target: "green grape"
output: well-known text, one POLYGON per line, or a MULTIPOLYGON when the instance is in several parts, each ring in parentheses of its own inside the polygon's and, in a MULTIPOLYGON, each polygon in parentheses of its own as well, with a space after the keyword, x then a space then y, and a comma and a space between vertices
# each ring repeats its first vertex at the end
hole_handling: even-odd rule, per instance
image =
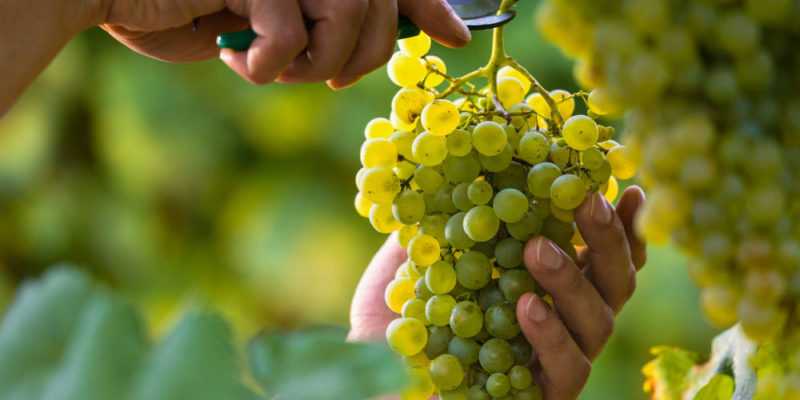
POLYGON ((373 203, 363 197, 362 193, 359 192, 356 196, 355 201, 355 208, 359 215, 365 218, 368 218, 372 207, 373 203))
POLYGON ((454 204, 459 210, 464 211, 468 211, 475 205, 469 198, 469 187, 472 185, 468 183, 461 183, 456 185, 453 191, 453 197, 452 199, 454 204))
MULTIPOLYGON (((470 301, 461 301, 453 308, 450 317, 450 325, 451 329, 458 337, 469 338, 478 334, 483 326, 483 315, 478 305, 470 301)), ((454 279, 455 281, 455 272, 454 279)))
POLYGON ((420 58, 426 55, 430 49, 431 45, 431 39, 426 33, 422 32, 417 35, 409 38, 398 40, 398 46, 403 53, 410 57, 416 58, 420 58))
POLYGON ((412 161, 414 160, 412 152, 412 146, 417 134, 413 132, 405 131, 397 131, 392 133, 388 140, 395 145, 397 149, 397 153, 403 157, 412 161))
POLYGON ((481 346, 473 339, 454 336, 449 343, 447 352, 457 357, 462 365, 467 366, 474 364, 478 362, 478 357, 481 346))
POLYGON ((496 279, 483 288, 480 292, 479 299, 479 303, 482 309, 487 310, 492 306, 496 304, 504 302, 506 300, 499 288, 496 279))
POLYGON ((419 165, 414 173, 414 180, 425 193, 434 195, 445 182, 445 180, 443 176, 433 168, 419 165))
POLYGON ((492 400, 491 397, 481 385, 473 385, 467 393, 466 400, 492 400))
POLYGON ((405 318, 412 318, 421 321, 425 325, 430 324, 425 315, 425 310, 426 302, 423 300, 414 298, 408 300, 403 306, 401 315, 405 318))
POLYGON ((532 82, 522 73, 510 66, 506 66, 499 69, 497 73, 497 78, 500 79, 507 77, 511 77, 517 79, 523 86, 523 92, 525 93, 529 92, 532 84, 532 82))
POLYGON ((427 287, 424 276, 416 280, 415 287, 415 294, 417 298, 426 301, 431 298, 433 294, 427 287))
POLYGON ((468 388, 466 380, 462 380, 461 384, 455 389, 451 390, 441 390, 439 393, 439 400, 465 400, 468 392, 468 388))
POLYGON ((390 347, 395 353, 405 356, 411 356, 420 352, 426 345, 428 338, 428 333, 423 323, 417 319, 409 318, 400 318, 392 321, 389 325, 386 332, 387 336, 387 341, 390 347))
POLYGON ((528 174, 527 179, 528 191, 538 198, 550 199, 550 192, 552 184, 558 177, 562 176, 561 169, 555 164, 548 162, 542 162, 532 167, 528 174))
POLYGON ((479 180, 470 184, 468 190, 468 197, 471 202, 476 205, 484 205, 489 203, 492 198, 493 194, 493 190, 490 184, 483 180, 479 180))
POLYGON ((546 160, 550 149, 550 144, 547 138, 542 133, 532 130, 525 133, 522 137, 519 143, 518 154, 521 159, 532 165, 535 165, 546 160))
POLYGON ((607 159, 603 159, 601 163, 600 167, 588 171, 588 175, 593 182, 605 182, 609 180, 612 176, 612 171, 610 163, 607 159))
POLYGON ((388 119, 384 118, 374 118, 366 125, 365 130, 365 138, 369 140, 370 139, 374 139, 381 138, 386 139, 390 137, 395 131, 394 127, 388 119))
POLYGON ((466 215, 466 212, 459 212, 450 217, 445 228, 445 233, 446 239, 453 248, 458 249, 469 249, 476 243, 465 233, 463 225, 463 221, 466 215))
POLYGON ((473 148, 472 143, 472 137, 469 132, 461 129, 456 129, 446 137, 446 141, 448 153, 452 156, 461 157, 470 154, 473 148))
POLYGON ((397 92, 392 102, 392 108, 393 112, 401 123, 410 125, 415 123, 417 119, 421 114, 424 107, 433 100, 428 93, 415 89, 409 89, 405 88, 397 92))
POLYGON ((526 366, 531 359, 532 355, 532 347, 522 333, 516 337, 510 340, 509 342, 512 348, 514 355, 514 365, 526 366))
POLYGON ((370 222, 376 231, 387 234, 395 231, 401 228, 403 224, 397 221, 393 215, 392 206, 387 204, 373 204, 371 207, 369 217, 370 222))
POLYGON ((408 245, 412 239, 418 235, 418 227, 415 225, 405 225, 398 230, 398 242, 400 246, 407 249, 408 245))
POLYGON ((518 240, 512 237, 506 238, 498 242, 495 248, 495 255, 498 264, 504 268, 515 268, 521 264, 523 259, 523 244, 518 240))
POLYGON ((395 197, 392 206, 392 210, 394 218, 401 223, 406 225, 418 223, 425 214, 425 202, 422 195, 415 191, 409 190, 405 190, 395 197))
POLYGON ((414 264, 425 267, 429 266, 440 259, 440 244, 434 237, 426 234, 421 234, 410 241, 408 248, 408 252, 409 258, 414 264))
POLYGON ((492 178, 493 186, 499 190, 508 189, 515 189, 521 192, 525 192, 527 184, 527 178, 528 170, 522 164, 513 161, 506 170, 493 174, 492 178))
POLYGON ((425 166, 435 166, 441 164, 447 156, 446 138, 433 135, 428 132, 424 132, 417 136, 412 145, 412 153, 415 159, 421 164, 425 166))
POLYGON ((477 290, 485 286, 491 279, 492 267, 489 258, 483 253, 476 251, 471 251, 462 255, 456 263, 457 282, 464 287, 471 290, 477 290))
POLYGON ((424 350, 426 355, 429 359, 433 359, 446 352, 449 344, 453 336, 452 332, 448 326, 438 326, 432 325, 427 327, 427 334, 428 340, 424 350))
POLYGON ((435 238, 441 247, 445 247, 448 245, 445 233, 446 225, 449 219, 447 215, 439 213, 435 214, 425 215, 419 225, 421 235, 422 234, 431 236, 435 238))
POLYGON ((586 150, 582 152, 581 157, 581 162, 584 168, 586 168, 590 170, 594 170, 601 167, 604 159, 602 152, 598 148, 593 146, 586 150))
POLYGON ((392 170, 398 178, 403 181, 406 181, 412 178, 417 166, 406 160, 404 160, 399 162, 397 166, 392 170))
POLYGON ((514 359, 513 351, 510 344, 504 340, 496 338, 492 338, 485 342, 481 347, 479 354, 479 360, 481 367, 489 373, 493 373, 497 372, 504 373, 512 367, 514 359))
POLYGON ((505 340, 510 339, 518 335, 521 329, 516 317, 516 308, 514 304, 507 302, 496 304, 487 309, 484 316, 486 328, 492 336, 505 340))
POLYGON ((573 150, 566 146, 561 146, 558 141, 551 143, 548 155, 549 160, 560 168, 566 168, 566 166, 570 164, 573 158, 573 153, 577 155, 573 150))
POLYGON ((717 26, 717 38, 721 46, 730 53, 736 55, 748 53, 757 48, 760 38, 760 31, 758 25, 743 12, 735 11, 731 11, 722 16, 717 26))
POLYGON ((578 176, 568 174, 561 176, 554 180, 550 189, 550 194, 551 204, 564 210, 572 210, 578 207, 583 201, 586 195, 586 188, 582 180, 578 176))
POLYGON ((492 208, 488 206, 483 205, 474 207, 468 211, 464 219, 464 230, 470 238, 478 242, 484 242, 493 238, 498 232, 500 221, 492 208))
POLYGON ((447 68, 445 63, 440 57, 429 55, 424 58, 427 63, 428 68, 430 72, 424 82, 424 86, 427 88, 432 88, 437 86, 444 82, 445 78, 443 74, 447 74, 447 68), (434 73, 434 69, 440 73, 434 73))
POLYGON ((458 211, 457 207, 453 204, 452 197, 452 193, 454 189, 454 186, 450 184, 446 184, 439 188, 434 196, 434 200, 436 207, 438 210, 447 214, 451 214, 458 211))
POLYGON ((532 108, 525 102, 516 104, 508 109, 509 114, 528 114, 526 115, 517 115, 511 117, 510 127, 516 128, 511 130, 507 129, 506 131, 509 138, 509 144, 519 140, 519 136, 515 139, 511 139, 510 132, 517 133, 517 130, 526 130, 532 127, 537 127, 537 117, 532 108))
MULTIPOLYGON (((502 124, 503 127, 506 133, 508 143, 511 148, 513 152, 517 150, 522 136, 521 132, 517 130, 513 124, 502 124)), ((529 107, 524 103, 520 103, 519 107, 525 108, 529 107)), ((514 121, 513 117, 511 121, 514 121)))
POLYGON ((445 136, 450 134, 458 127, 460 120, 460 113, 456 105, 447 100, 435 100, 423 109, 421 122, 426 130, 430 133, 437 136, 445 136))
POLYGON ((516 303, 523 294, 536 291, 536 284, 534 279, 526 269, 515 269, 513 270, 509 270, 503 273, 498 282, 499 287, 504 296, 508 301, 516 303))
POLYGON ((543 219, 542 231, 542 235, 548 238, 555 243, 568 243, 574 234, 575 228, 574 224, 570 223, 565 223, 551 216, 543 219))
POLYGON ((401 315, 402 308, 407 301, 415 297, 415 284, 413 280, 405 278, 395 279, 388 284, 385 293, 385 301, 388 307, 394 312, 401 315))
POLYGON ((391 169, 383 167, 374 167, 365 171, 361 180, 361 194, 368 200, 377 204, 391 204, 394 198, 400 191, 400 181, 391 169))
POLYGON ((533 384, 524 389, 520 390, 514 395, 513 400, 542 400, 544 397, 541 388, 537 385, 533 384))
POLYGON ((489 374, 477 365, 469 370, 469 377, 473 385, 477 385, 481 387, 485 386, 486 381, 488 380, 489 374))
POLYGON ((437 261, 427 268, 425 276, 425 282, 430 291, 435 294, 445 294, 450 292, 455 287, 456 281, 456 275, 454 267, 451 264, 444 261, 437 261))
POLYGON ((387 139, 382 139, 371 139, 364 142, 361 149, 361 161, 365 168, 382 167, 393 168, 397 163, 398 150, 394 143, 393 143, 387 139))
POLYGON ((438 326, 444 326, 449 324, 450 316, 452 310, 456 303, 455 299, 451 296, 447 295, 433 295, 428 301, 426 305, 426 316, 431 323, 432 324, 438 326))
POLYGON ((514 77, 504 77, 497 80, 497 96, 500 102, 507 108, 519 103, 523 102, 526 94, 522 83, 514 77))
POLYGON ((488 393, 494 397, 498 398, 505 396, 510 393, 511 386, 510 382, 509 377, 504 374, 500 373, 493 373, 487 381, 486 386, 488 393))
POLYGON ((472 132, 472 142, 475 149, 481 154, 488 156, 494 156, 499 154, 507 147, 507 136, 503 127, 498 123, 489 121, 485 121, 477 125, 472 132))
POLYGON ((493 202, 493 209, 498 218, 503 222, 512 223, 520 221, 528 211, 528 199, 523 193, 515 189, 504 189, 497 193, 493 202))
POLYGON ((487 170, 491 172, 500 172, 506 170, 512 162, 513 156, 513 150, 509 144, 506 144, 501 153, 493 156, 487 156, 483 154, 479 154, 479 159, 482 166, 487 170))
POLYGON ((423 61, 418 58, 411 57, 403 52, 397 52, 392 56, 387 65, 387 72, 390 79, 395 85, 402 87, 410 87, 415 85, 420 82, 426 73, 426 67, 423 61))
POLYGON ((459 361, 455 356, 448 354, 442 354, 433 359, 429 368, 432 380, 437 387, 441 390, 452 390, 458 387, 463 380, 464 376, 463 369, 459 361))
POLYGON ((481 169, 481 163, 476 155, 472 153, 462 157, 449 156, 445 159, 442 165, 445 176, 451 183, 465 183, 472 182, 480 175, 481 169))

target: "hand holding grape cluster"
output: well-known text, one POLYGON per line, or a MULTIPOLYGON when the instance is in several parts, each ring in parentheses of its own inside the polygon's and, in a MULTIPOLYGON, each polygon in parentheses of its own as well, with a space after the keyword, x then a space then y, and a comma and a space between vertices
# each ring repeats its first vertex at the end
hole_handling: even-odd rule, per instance
POLYGON ((371 266, 354 300, 353 327, 384 326, 389 346, 403 357, 414 383, 401 394, 404 399, 427 399, 436 392, 443 399, 567 399, 576 397, 589 373, 589 361, 598 355, 613 327, 613 317, 633 292, 636 271, 644 262, 644 246, 632 233, 633 215, 644 199, 637 187, 625 192, 616 212, 608 202, 618 197, 617 178, 628 179, 637 171, 624 146, 610 140, 613 129, 598 125, 587 115, 572 115, 578 95, 542 89, 529 73, 506 57, 495 33, 495 51, 489 65, 460 79, 448 77, 443 60, 427 55, 431 40, 424 34, 403 41, 387 67, 391 81, 402 87, 393 100, 390 118, 376 118, 367 125, 357 181, 356 209, 381 233, 397 232, 381 252, 402 252, 400 267, 371 266), (388 316, 367 302, 377 279, 382 285, 388 316), (469 82, 480 75, 489 79, 489 87, 480 91, 469 82), (447 80, 449 88, 440 93, 435 88, 447 80), (454 102, 444 99, 453 93, 463 95, 454 102))

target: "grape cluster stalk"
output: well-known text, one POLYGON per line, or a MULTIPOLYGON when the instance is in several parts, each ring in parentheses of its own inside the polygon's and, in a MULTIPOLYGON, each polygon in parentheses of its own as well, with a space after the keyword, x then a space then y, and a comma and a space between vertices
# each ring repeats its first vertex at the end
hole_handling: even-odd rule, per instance
MULTIPOLYGON (((637 170, 625 147, 611 140, 613 128, 599 125, 588 115, 574 115, 576 100, 586 101, 587 94, 545 90, 529 72, 504 52, 502 27, 495 29, 491 56, 487 65, 459 78, 448 76, 445 61, 428 53, 432 42, 425 34, 399 41, 399 49, 388 64, 388 77, 400 88, 392 100, 389 118, 377 117, 367 124, 360 154, 363 167, 357 174, 356 210, 380 233, 397 232, 398 243, 408 251, 408 261, 401 265, 385 293, 386 305, 399 316, 387 327, 387 343, 403 359, 413 383, 400 394, 404 400, 426 400, 435 393, 443 400, 522 400, 541 399, 543 393, 528 368, 532 352, 516 318, 516 303, 524 293, 534 292, 553 304, 523 264, 523 247, 534 236, 544 235, 575 259, 577 247, 585 245, 574 223, 573 210, 583 202, 587 191, 601 191, 610 202, 618 196, 617 178, 629 179, 637 170)), ((516 1, 504 0, 500 13, 509 9, 516 1)))
POLYGON ((632 157, 641 165, 640 179, 649 194, 647 204, 636 224, 651 243, 673 240, 688 254, 690 274, 702 289, 701 304, 710 321, 724 328, 738 323, 751 340, 762 345, 760 355, 750 362, 758 369, 757 399, 800 399, 800 232, 800 41, 800 2, 793 0, 547 0, 540 9, 536 20, 543 35, 577 60, 574 73, 581 86, 594 90, 587 100, 592 114, 617 116, 627 110, 627 144, 632 157))

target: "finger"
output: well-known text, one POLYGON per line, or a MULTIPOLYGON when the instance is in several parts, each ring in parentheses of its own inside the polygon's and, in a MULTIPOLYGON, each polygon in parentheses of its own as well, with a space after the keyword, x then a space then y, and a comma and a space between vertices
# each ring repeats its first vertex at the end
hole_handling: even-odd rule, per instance
POLYGON ((455 48, 465 46, 471 39, 471 35, 466 26, 445 0, 398 0, 398 7, 400 15, 406 16, 416 25, 425 32, 433 39, 443 45, 455 48))
POLYGON ((544 398, 548 400, 574 400, 580 392, 589 376, 591 368, 589 361, 572 338, 564 325, 555 313, 547 307, 540 297, 532 293, 527 293, 520 298, 517 307, 517 316, 523 333, 538 356, 538 362, 541 367, 538 373, 537 380, 542 387, 544 398))
POLYGON ((384 299, 384 293, 387 286, 393 279, 398 268, 407 258, 407 251, 397 244, 396 232, 390 236, 373 258, 368 266, 357 287, 351 305, 351 336, 348 340, 357 341, 366 341, 383 340, 385 336, 385 329, 396 316, 387 306, 384 299))
POLYGON ((278 80, 284 83, 314 82, 328 80, 337 74, 345 65, 356 47, 362 25, 368 9, 368 0, 301 0, 301 6, 304 16, 313 22, 306 51, 297 58, 278 80))
POLYGON ((617 213, 624 227, 630 248, 631 256, 634 265, 637 271, 645 265, 646 261, 646 242, 635 232, 634 219, 640 207, 644 204, 645 196, 642 190, 637 186, 629 186, 623 193, 617 205, 617 213))
POLYGON ((328 81, 328 85, 333 89, 339 90, 349 86, 358 81, 361 77, 383 65, 391 58, 394 50, 397 31, 397 6, 393 0, 372 0, 361 30, 357 46, 344 68, 332 79, 328 81))
POLYGON ((226 10, 205 16, 199 21, 196 31, 191 23, 180 27, 153 32, 146 32, 130 30, 120 25, 103 25, 102 28, 119 41, 135 51, 159 60, 169 62, 197 62, 216 58, 219 54, 219 49, 215 43, 216 36, 223 33, 245 29, 248 25, 248 20, 226 10))
POLYGON ((582 236, 587 245, 595 286, 606 302, 617 313, 633 293, 635 288, 636 271, 632 263, 630 249, 624 227, 613 207, 600 193, 587 194, 586 200, 575 210, 575 220, 582 236))
POLYGON ((228 49, 221 49, 220 58, 232 69, 244 78, 256 84, 264 84, 272 82, 290 65, 305 48, 308 42, 308 35, 299 5, 295 1, 275 0, 246 0, 242 1, 230 0, 228 5, 235 14, 250 17, 251 27, 258 37, 253 41, 249 49, 245 52, 239 52, 228 49))
POLYGON ((529 241, 524 250, 524 262, 531 274, 553 299, 556 308, 564 323, 571 333, 575 341, 589 359, 594 359, 601 351, 613 330, 614 314, 591 283, 563 250, 546 238, 538 237, 529 241))

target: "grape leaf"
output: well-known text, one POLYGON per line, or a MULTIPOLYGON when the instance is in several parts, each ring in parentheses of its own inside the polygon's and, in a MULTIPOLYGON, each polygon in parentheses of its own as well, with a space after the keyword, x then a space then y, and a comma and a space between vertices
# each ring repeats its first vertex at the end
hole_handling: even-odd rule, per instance
POLYGON ((64 266, 49 270, 41 279, 24 283, 0 324, 0 398, 7 400, 100 400, 115 399, 138 400, 252 400, 269 398, 304 399, 363 399, 397 390, 404 382, 405 377, 399 364, 385 346, 345 343, 342 331, 329 328, 292 333, 264 333, 251 342, 253 373, 268 391, 251 382, 251 388, 245 385, 237 353, 231 344, 231 333, 227 324, 214 313, 203 311, 189 313, 163 341, 155 345, 148 343, 141 321, 133 307, 118 298, 108 289, 93 283, 87 275, 75 269, 64 266))

